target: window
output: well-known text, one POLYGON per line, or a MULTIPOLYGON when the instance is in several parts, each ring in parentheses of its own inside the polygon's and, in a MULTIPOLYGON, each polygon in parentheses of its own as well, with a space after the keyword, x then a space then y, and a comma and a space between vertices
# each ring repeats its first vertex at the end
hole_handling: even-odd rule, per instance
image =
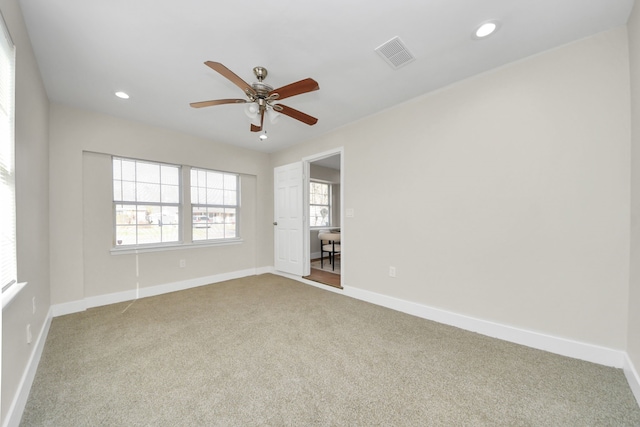
POLYGON ((312 227, 316 227, 331 226, 331 184, 314 181, 310 181, 310 209, 309 213, 310 225, 312 227))
POLYGON ((237 220, 239 207, 239 179, 238 175, 201 169, 191 168, 191 175, 192 235, 193 241, 224 239, 238 238, 237 220))
POLYGON ((115 220, 115 245, 140 245, 176 242, 180 241, 180 211, 181 189, 180 180, 181 166, 113 157, 113 201, 115 220))
POLYGON ((14 101, 15 63, 15 49, 3 21, 0 16, 0 154, 0 284, 3 294, 3 308, 10 299, 7 294, 15 293, 17 288, 16 237, 15 186, 14 101))

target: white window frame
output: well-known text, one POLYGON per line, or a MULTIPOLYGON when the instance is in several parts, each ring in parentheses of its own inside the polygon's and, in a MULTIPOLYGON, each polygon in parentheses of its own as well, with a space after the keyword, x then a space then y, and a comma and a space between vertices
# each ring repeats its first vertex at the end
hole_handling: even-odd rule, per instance
POLYGON ((18 283, 17 272, 17 255, 15 179, 15 64, 16 50, 3 17, 0 13, 0 147, 0 206, 3 206, 0 210, 0 281, 2 305, 3 310, 25 286, 26 282, 18 283))
MULTIPOLYGON (((152 248, 156 247, 171 246, 182 243, 182 221, 184 216, 182 212, 184 186, 182 180, 182 166, 174 164, 161 162, 129 158, 118 156, 112 156, 112 196, 113 202, 112 206, 113 212, 113 249, 152 248), (115 188, 117 179, 113 176, 114 164, 116 160, 135 162, 137 171, 137 164, 148 164, 161 167, 164 166, 178 169, 178 192, 179 196, 177 202, 164 202, 160 199, 159 201, 148 201, 138 200, 137 197, 133 199, 125 199, 122 195, 118 200, 115 188), (176 208, 178 213, 177 224, 177 238, 173 240, 145 243, 126 244, 117 239, 117 230, 118 226, 117 219, 117 205, 125 205, 148 206, 163 208, 176 208)), ((136 209, 136 221, 135 225, 136 229, 136 243, 138 240, 139 214, 136 209)), ((136 175, 135 181, 136 185, 143 183, 136 175)), ((158 224, 148 224, 151 225, 160 225, 158 224)))
POLYGON ((202 227, 197 226, 201 224, 192 223, 192 242, 195 244, 230 241, 236 240, 240 238, 240 197, 241 191, 240 184, 241 182, 239 174, 203 168, 192 167, 190 170, 190 183, 189 194, 191 202, 191 210, 190 221, 194 218, 196 209, 207 211, 211 209, 220 209, 224 210, 231 209, 235 211, 235 217, 233 222, 227 222, 227 216, 223 214, 223 220, 220 224, 214 220, 214 217, 207 215, 212 224, 206 224, 202 227), (203 190, 206 194, 207 182, 202 183, 198 180, 194 180, 194 173, 200 176, 203 172, 207 177, 211 174, 221 175, 223 181, 227 178, 235 179, 234 190, 227 190, 223 183, 223 188, 219 189, 225 194, 221 203, 210 203, 205 194, 202 201, 201 196, 197 194, 198 190, 203 190), (233 236, 213 237, 209 238, 208 236, 213 229, 221 224, 223 225, 224 234, 226 234, 227 225, 233 224, 234 231, 233 236), (206 239, 197 239, 193 236, 204 231, 208 234, 206 239), (235 199, 229 200, 226 195, 227 191, 235 191, 235 199))
POLYGON ((310 229, 321 229, 331 227, 333 214, 332 209, 333 185, 331 182, 315 179, 309 179, 309 202, 308 209, 309 223, 310 229), (320 184, 328 186, 328 204, 315 204, 311 203, 311 188, 312 184, 320 184), (326 206, 328 210, 328 225, 312 225, 311 222, 312 218, 311 211, 311 206, 326 206))
MULTIPOLYGON (((216 170, 142 159, 131 158, 115 155, 111 155, 111 166, 112 230, 113 242, 110 252, 113 255, 150 252, 200 247, 241 244, 243 240, 240 235, 241 223, 241 175, 237 173, 220 171, 216 170), (116 200, 114 187, 115 183, 113 172, 113 159, 120 159, 151 164, 158 164, 180 168, 180 202, 178 206, 179 216, 179 232, 180 237, 178 241, 136 244, 117 244, 117 232, 116 205, 127 204, 154 205, 163 205, 150 202, 133 202, 116 200), (193 229, 190 179, 192 170, 200 170, 234 176, 236 183, 236 204, 206 205, 213 207, 235 207, 235 237, 193 240, 193 229)), ((163 204, 167 206, 176 206, 176 204, 163 204)), ((194 202, 194 206, 203 206, 194 202)))

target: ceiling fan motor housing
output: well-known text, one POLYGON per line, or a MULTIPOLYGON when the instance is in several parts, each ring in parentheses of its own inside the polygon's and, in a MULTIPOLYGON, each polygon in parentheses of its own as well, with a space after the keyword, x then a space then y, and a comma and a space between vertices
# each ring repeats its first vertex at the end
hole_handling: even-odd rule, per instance
POLYGON ((259 66, 253 68, 253 71, 257 78, 259 82, 261 82, 267 77, 268 73, 266 68, 259 66))

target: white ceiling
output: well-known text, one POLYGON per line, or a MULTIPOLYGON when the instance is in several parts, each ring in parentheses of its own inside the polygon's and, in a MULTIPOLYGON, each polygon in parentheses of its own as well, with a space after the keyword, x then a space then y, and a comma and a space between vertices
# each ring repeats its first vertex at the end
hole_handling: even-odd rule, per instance
POLYGON ((156 125, 255 150, 273 152, 319 136, 344 125, 465 78, 560 45, 627 23, 634 0, 399 0, 380 2, 360 0, 324 0, 318 3, 296 0, 259 1, 145 0, 19 0, 50 101, 156 125), (320 119, 313 127, 284 116, 276 125, 265 124, 270 139, 261 143, 256 133, 251 133, 242 105, 223 105, 197 109, 189 107, 189 102, 245 97, 239 88, 203 64, 207 60, 221 62, 250 84, 255 81, 252 70, 256 66, 267 67, 269 74, 265 81, 276 88, 310 76, 318 82, 321 90, 289 98, 282 103, 320 119), (417 60, 394 71, 373 49, 398 35, 417 60), (485 39, 476 41, 471 35, 480 23, 494 19, 500 21, 499 31, 485 39), (113 96, 118 89, 128 92, 132 98, 126 101, 113 96))

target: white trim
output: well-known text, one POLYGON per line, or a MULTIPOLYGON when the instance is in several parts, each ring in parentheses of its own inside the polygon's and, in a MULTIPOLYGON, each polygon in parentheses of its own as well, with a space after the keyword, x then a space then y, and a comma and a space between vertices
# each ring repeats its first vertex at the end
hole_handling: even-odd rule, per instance
MULTIPOLYGON (((352 287, 341 289, 328 286, 286 273, 279 272, 272 266, 258 268, 165 284, 141 289, 138 297, 152 296, 238 278, 269 273, 285 277, 328 291, 344 295, 437 322, 454 326, 504 340, 595 363, 624 369, 625 375, 636 400, 640 405, 640 377, 628 355, 624 352, 533 332, 478 319, 352 287)), ((53 306, 49 311, 23 375, 13 402, 9 408, 3 427, 18 427, 33 383, 53 317, 82 311, 91 307, 130 300, 135 291, 126 291, 53 306)))
POLYGON ((84 311, 89 308, 101 306, 169 293, 215 283, 270 272, 265 268, 258 269, 250 269, 197 278, 135 289, 120 292, 89 297, 84 299, 56 305, 52 306, 53 317, 84 311))
POLYGON ((625 354, 625 359, 624 372, 627 380, 632 391, 639 406, 640 406, 640 376, 637 371, 628 355, 629 354, 625 354))
POLYGON ((17 389, 14 399, 8 409, 3 427, 18 427, 24 411, 36 373, 50 327, 52 318, 52 310, 50 309, 36 341, 34 349, 30 357, 17 389))
POLYGON ((19 283, 14 282, 6 291, 2 292, 1 299, 2 297, 2 310, 4 310, 27 284, 29 282, 17 282, 19 283))
POLYGON ((227 239, 206 240, 189 243, 177 243, 161 244, 146 246, 118 246, 110 249, 111 255, 120 255, 133 254, 179 250, 229 245, 240 244, 245 241, 241 238, 231 238, 227 239))
POLYGON ((57 317, 65 315, 84 311, 88 308, 85 300, 74 301, 65 303, 57 304, 51 306, 52 317, 57 317))
POLYGON ((262 267, 256 268, 255 276, 256 275, 266 274, 269 273, 273 273, 274 269, 273 266, 265 266, 267 267, 262 267))
POLYGON ((380 294, 352 287, 344 286, 344 294, 348 296, 426 319, 449 325, 488 336, 565 356, 613 367, 623 368, 625 360, 625 352, 621 350, 616 350, 532 331, 475 318, 380 294))

